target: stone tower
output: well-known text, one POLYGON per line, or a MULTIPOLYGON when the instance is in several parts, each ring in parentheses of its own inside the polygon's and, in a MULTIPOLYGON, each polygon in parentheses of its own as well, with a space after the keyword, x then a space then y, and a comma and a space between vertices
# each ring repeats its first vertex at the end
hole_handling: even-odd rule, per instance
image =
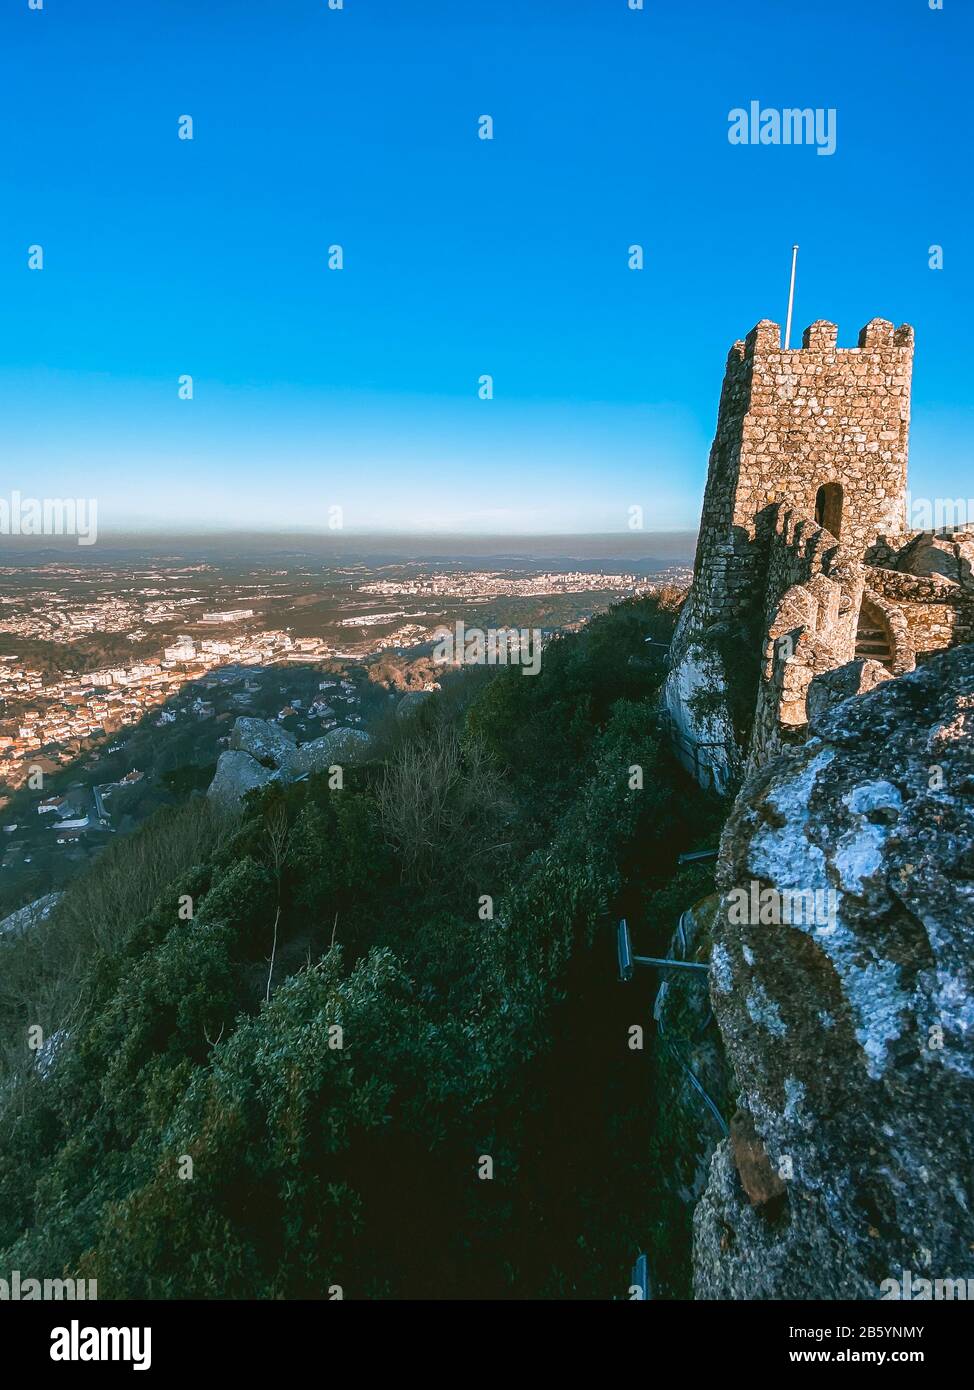
POLYGON ((861 557, 881 536, 902 537, 904 531, 913 329, 875 318, 861 331, 857 348, 838 348, 836 325, 820 320, 805 330, 801 349, 783 350, 779 326, 765 319, 730 350, 722 390, 715 438, 711 451, 691 590, 673 641, 665 697, 677 740, 701 780, 727 785, 749 734, 733 710, 735 693, 753 714, 759 643, 764 644, 768 607, 777 597, 768 593, 773 541, 785 527, 795 554, 815 536, 816 566, 831 553, 861 557))
POLYGON ((863 552, 881 535, 900 535, 904 529, 913 331, 875 318, 860 332, 858 348, 838 349, 836 325, 821 320, 804 331, 802 349, 783 350, 777 324, 764 320, 731 349, 725 375, 702 512, 695 567, 695 583, 707 622, 742 617, 759 598, 763 588, 767 537, 779 509, 813 518, 844 545, 863 552))

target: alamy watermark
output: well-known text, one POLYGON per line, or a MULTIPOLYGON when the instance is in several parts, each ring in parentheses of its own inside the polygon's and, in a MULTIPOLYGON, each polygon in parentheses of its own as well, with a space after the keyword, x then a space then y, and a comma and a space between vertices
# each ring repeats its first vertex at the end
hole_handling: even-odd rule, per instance
POLYGON ((20 1270, 13 1270, 9 1279, 0 1278, 0 1301, 97 1301, 97 1281, 71 1278, 43 1279, 22 1276, 20 1270))
POLYGON ((462 621, 456 621, 453 630, 439 628, 432 658, 438 662, 455 665, 521 665, 523 675, 537 675, 540 671, 542 647, 542 633, 540 629, 512 628, 491 629, 467 628, 462 621))
POLYGON ((974 1278, 929 1278, 917 1275, 907 1269, 900 1272, 900 1278, 889 1277, 880 1283, 880 1301, 935 1301, 974 1300, 974 1278))
POLYGON ((905 499, 906 528, 910 531, 947 531, 974 525, 974 498, 917 497, 907 491, 905 499))
POLYGON ((55 1327, 51 1332, 50 1360, 55 1361, 78 1362, 131 1362, 133 1371, 149 1370, 152 1364, 151 1343, 151 1327, 83 1326, 75 1319, 67 1326, 55 1327))
POLYGON ((729 923, 736 925, 781 925, 814 926, 820 935, 828 935, 836 930, 838 895, 835 889, 777 889, 763 886, 755 879, 748 886, 735 888, 727 894, 727 918, 729 923))
POLYGON ((97 500, 80 498, 73 499, 25 497, 15 489, 8 498, 0 496, 0 535, 31 536, 76 535, 78 545, 91 545, 97 541, 97 500))
POLYGON ((818 155, 831 155, 835 153, 837 139, 836 122, 836 108, 763 108, 758 100, 752 100, 747 108, 734 108, 728 114, 728 141, 735 145, 815 145, 818 155))

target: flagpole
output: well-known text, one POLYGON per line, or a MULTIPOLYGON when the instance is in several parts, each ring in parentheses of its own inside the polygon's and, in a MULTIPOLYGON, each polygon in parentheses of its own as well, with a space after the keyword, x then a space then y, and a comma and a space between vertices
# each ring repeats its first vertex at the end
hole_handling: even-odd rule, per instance
POLYGON ((792 246, 792 259, 790 285, 784 343, 784 350, 790 349, 790 339, 792 322, 796 272, 797 254, 799 248, 797 244, 792 246))

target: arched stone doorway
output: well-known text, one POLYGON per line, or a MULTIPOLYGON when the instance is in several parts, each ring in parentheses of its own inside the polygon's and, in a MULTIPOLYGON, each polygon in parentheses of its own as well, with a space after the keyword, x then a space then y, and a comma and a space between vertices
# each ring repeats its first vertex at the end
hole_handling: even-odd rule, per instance
POLYGON ((815 522, 837 539, 840 535, 843 503, 843 489, 840 484, 833 482, 821 485, 816 495, 815 510, 815 522))
POLYGON ((895 651, 895 644, 884 614, 874 605, 868 599, 864 599, 859 613, 856 637, 855 654, 857 658, 869 658, 880 662, 892 671, 895 651))

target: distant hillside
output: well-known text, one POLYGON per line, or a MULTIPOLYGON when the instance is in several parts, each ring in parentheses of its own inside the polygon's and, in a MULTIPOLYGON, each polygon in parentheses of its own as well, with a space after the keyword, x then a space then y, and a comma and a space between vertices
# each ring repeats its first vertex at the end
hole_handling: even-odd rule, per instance
POLYGON ((671 1291, 689 1288, 688 1230, 673 1221, 663 1180, 668 1136, 657 1120, 649 986, 619 987, 615 975, 615 922, 622 912, 661 948, 680 910, 712 886, 706 867, 674 868, 679 851, 712 842, 723 811, 684 777, 657 722, 661 647, 675 625, 676 596, 627 601, 546 649, 537 678, 515 669, 456 683, 405 721, 390 716, 371 763, 346 769, 341 790, 327 774, 251 794, 241 819, 227 822, 200 798, 160 813, 73 883, 47 923, 0 945, 0 1024, 5 1080, 0 1083, 0 1264, 28 1275, 63 1270, 97 1278, 100 1297, 325 1297, 338 1284, 346 1297, 626 1298, 631 1262, 653 1231, 666 1251, 671 1291), (632 1048, 632 1024, 646 1027, 646 1048, 632 1048), (50 1047, 38 1067, 36 1024, 50 1047))

